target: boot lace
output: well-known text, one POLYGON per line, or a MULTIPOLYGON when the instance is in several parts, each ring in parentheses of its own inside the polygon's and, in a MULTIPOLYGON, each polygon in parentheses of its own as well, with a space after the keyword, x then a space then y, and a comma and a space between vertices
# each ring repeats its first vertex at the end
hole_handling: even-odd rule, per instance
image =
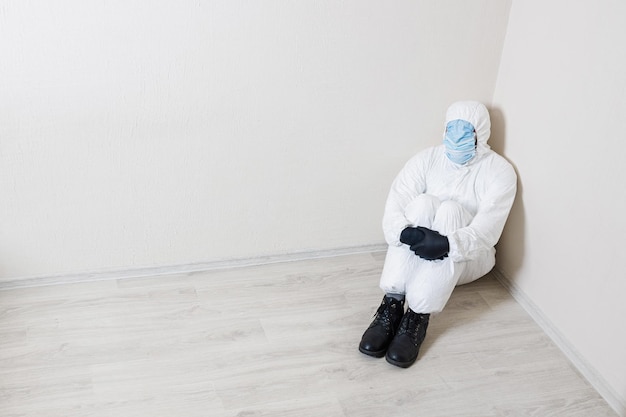
POLYGON ((429 314, 420 314, 416 313, 409 309, 404 316, 397 333, 398 335, 407 334, 411 339, 415 345, 420 344, 424 338, 428 324, 429 318, 429 314))
POLYGON ((398 311, 403 308, 401 302, 388 302, 384 299, 374 315, 374 319, 370 327, 381 324, 385 329, 387 331, 392 331, 394 326, 393 327, 392 322, 397 315, 402 313, 398 311))

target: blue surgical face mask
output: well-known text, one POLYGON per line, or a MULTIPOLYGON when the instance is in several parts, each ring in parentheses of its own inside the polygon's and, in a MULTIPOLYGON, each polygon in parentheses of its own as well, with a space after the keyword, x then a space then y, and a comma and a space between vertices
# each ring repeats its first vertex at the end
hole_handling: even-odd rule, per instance
POLYGON ((458 119, 449 122, 446 126, 444 142, 446 149, 445 154, 451 161, 457 164, 462 165, 471 160, 476 155, 476 136, 474 126, 465 120, 458 119))

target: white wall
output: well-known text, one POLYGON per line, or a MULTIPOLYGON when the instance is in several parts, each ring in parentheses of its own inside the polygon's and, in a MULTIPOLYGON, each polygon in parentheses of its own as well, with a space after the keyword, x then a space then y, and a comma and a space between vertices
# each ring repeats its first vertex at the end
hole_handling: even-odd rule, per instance
POLYGON ((587 377, 600 383, 599 387, 622 416, 626 414, 626 333, 624 329, 626 282, 622 261, 626 231, 626 166, 624 162, 624 125, 626 110, 626 3, 620 0, 586 1, 557 1, 526 0, 513 2, 497 86, 494 97, 494 107, 500 110, 504 134, 503 147, 506 155, 517 167, 521 187, 504 235, 499 245, 498 267, 517 289, 525 295, 587 369, 587 377))
POLYGON ((384 200, 393 176, 415 151, 440 140, 446 106, 456 99, 492 100, 510 1, 491 0, 405 1, 164 1, 6 1, 0 5, 0 264, 0 281, 93 271, 172 265, 383 243, 380 222, 384 200))

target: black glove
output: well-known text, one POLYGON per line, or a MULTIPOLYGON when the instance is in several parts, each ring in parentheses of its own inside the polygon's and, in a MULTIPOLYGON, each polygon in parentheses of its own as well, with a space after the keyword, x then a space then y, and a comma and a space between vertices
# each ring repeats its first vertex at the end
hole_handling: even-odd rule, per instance
POLYGON ((406 227, 401 233, 400 238, 400 242, 409 245, 409 246, 414 245, 424 239, 425 234, 421 231, 416 228, 412 227, 406 227))
POLYGON ((415 254, 424 259, 429 260, 443 259, 443 258, 448 256, 449 248, 449 241, 447 237, 442 235, 435 231, 424 227, 417 227, 416 229, 424 234, 424 238, 418 242, 410 246, 410 248, 415 254))

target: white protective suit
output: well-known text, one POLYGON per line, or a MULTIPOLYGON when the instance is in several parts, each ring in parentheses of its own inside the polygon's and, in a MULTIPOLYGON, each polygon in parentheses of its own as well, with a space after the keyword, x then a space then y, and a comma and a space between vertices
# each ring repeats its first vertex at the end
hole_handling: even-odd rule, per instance
POLYGON ((516 189, 516 174, 510 163, 489 148, 487 143, 491 128, 489 115, 485 106, 478 102, 465 101, 454 103, 447 111, 446 122, 459 119, 467 121, 474 126, 477 138, 476 156, 464 165, 458 165, 447 158, 444 144, 426 149, 410 159, 393 182, 386 204, 383 220, 383 232, 389 246, 380 282, 381 289, 386 293, 406 294, 406 300, 410 308, 417 313, 437 313, 443 309, 455 286, 471 282, 488 273, 495 264, 495 245, 499 239, 514 200, 516 189), (401 232, 408 226, 423 226, 437 231, 448 238, 450 248, 448 256, 442 260, 427 261, 417 256, 408 246, 399 241, 401 232))

